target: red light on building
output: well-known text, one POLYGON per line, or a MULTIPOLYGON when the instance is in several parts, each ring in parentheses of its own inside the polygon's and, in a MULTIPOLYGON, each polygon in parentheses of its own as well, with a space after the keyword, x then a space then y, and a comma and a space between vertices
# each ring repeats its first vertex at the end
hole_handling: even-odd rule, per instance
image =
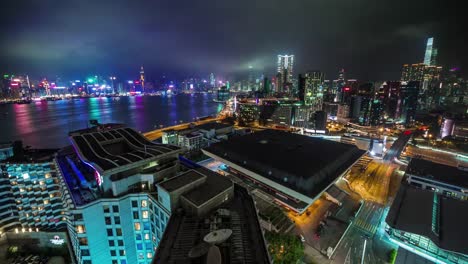
POLYGON ((344 91, 350 91, 350 87, 346 87, 345 86, 344 91))
POLYGON ((412 132, 410 130, 406 130, 404 133, 404 135, 411 135, 412 132))

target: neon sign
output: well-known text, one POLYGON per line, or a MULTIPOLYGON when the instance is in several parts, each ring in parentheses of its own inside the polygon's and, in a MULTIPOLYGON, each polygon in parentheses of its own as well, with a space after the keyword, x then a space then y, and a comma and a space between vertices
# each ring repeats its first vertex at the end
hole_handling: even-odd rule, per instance
POLYGON ((62 239, 57 235, 52 239, 50 239, 50 242, 55 245, 63 245, 65 243, 64 239, 62 239))

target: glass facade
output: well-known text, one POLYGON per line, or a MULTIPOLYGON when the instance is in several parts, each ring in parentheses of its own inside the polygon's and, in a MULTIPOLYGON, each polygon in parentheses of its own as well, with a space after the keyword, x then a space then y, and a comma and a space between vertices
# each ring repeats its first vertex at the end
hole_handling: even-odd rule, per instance
POLYGON ((447 251, 440 248, 435 245, 431 240, 424 236, 419 235, 390 228, 388 232, 390 237, 413 248, 418 249, 429 256, 447 263, 465 264, 468 263, 468 256, 465 255, 447 251))

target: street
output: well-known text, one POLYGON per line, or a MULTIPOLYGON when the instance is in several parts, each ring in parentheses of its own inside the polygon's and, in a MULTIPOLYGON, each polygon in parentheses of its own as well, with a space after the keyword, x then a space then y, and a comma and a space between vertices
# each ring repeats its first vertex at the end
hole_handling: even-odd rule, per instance
POLYGON ((412 157, 417 157, 419 156, 424 159, 438 163, 456 167, 460 165, 468 166, 467 160, 461 159, 454 154, 446 153, 425 148, 422 148, 411 145, 408 145, 406 148, 405 155, 412 157))
POLYGON ((384 212, 385 212, 384 206, 371 202, 365 202, 361 210, 352 223, 347 233, 336 250, 333 256, 331 263, 351 263, 361 263, 363 250, 364 250, 364 242, 366 239, 366 249, 364 255, 364 263, 374 264, 375 263, 386 263, 388 252, 394 247, 387 241, 383 235, 383 231, 384 225, 382 221, 385 216, 384 212))

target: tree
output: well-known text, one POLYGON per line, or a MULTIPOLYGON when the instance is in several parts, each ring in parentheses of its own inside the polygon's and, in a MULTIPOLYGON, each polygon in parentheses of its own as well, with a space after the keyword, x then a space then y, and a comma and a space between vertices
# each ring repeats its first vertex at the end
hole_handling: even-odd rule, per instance
POLYGON ((265 237, 268 242, 268 248, 270 255, 273 259, 273 263, 280 263, 284 264, 295 263, 303 257, 304 251, 304 247, 302 243, 298 237, 294 235, 284 234, 280 234, 272 232, 267 232, 265 237))

